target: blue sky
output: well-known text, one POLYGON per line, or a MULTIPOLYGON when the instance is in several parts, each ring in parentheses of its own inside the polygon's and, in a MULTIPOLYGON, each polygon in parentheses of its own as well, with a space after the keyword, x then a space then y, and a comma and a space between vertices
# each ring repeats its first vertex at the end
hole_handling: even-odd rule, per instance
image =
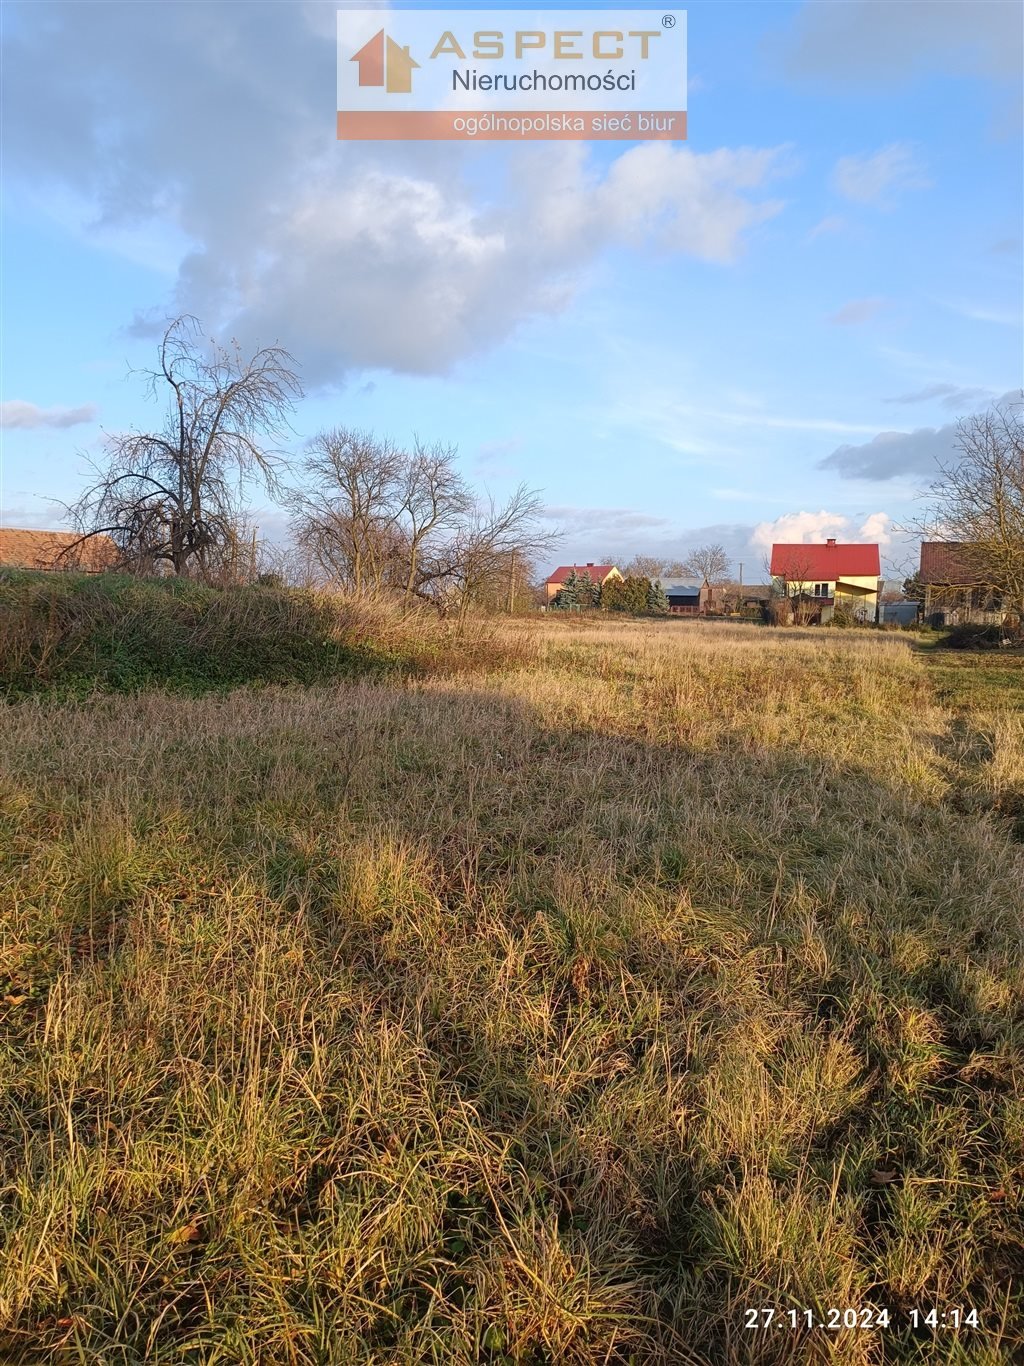
MULTIPOLYGON (((339 424, 454 443, 469 479, 500 497, 522 480, 539 489, 563 538, 555 559, 622 560, 639 551, 679 559, 693 543, 719 538, 754 579, 771 539, 880 539, 890 568, 906 563, 912 550, 893 528, 912 517, 937 461, 951 454, 955 419, 1022 386, 1022 206, 1020 6, 972 0, 689 5, 689 141, 675 144, 345 144, 334 141, 334 5, 307 4, 54 4, 4 5, 2 512, 4 525, 61 525, 55 501, 73 498, 106 431, 153 425, 161 416, 127 370, 153 362, 155 330, 175 312, 195 312, 215 334, 286 346, 299 362, 307 393, 295 416, 294 450, 319 427, 339 424)), ((257 519, 271 538, 285 535, 284 515, 256 491, 257 519)))

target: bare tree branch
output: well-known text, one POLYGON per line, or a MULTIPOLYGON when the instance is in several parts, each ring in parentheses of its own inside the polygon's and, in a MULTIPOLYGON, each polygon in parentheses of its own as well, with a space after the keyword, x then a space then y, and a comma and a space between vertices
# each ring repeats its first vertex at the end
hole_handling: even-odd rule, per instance
POLYGON ((957 543, 956 560, 967 586, 991 590, 1017 611, 1024 614, 1024 394, 1021 400, 996 405, 987 411, 960 420, 956 428, 959 460, 940 465, 938 476, 927 491, 928 514, 911 528, 925 539, 957 543))
POLYGON ((682 567, 682 572, 714 586, 720 584, 729 578, 731 571, 731 562, 727 553, 722 545, 718 543, 700 545, 690 552, 682 567))
POLYGON ((417 439, 411 452, 366 432, 338 428, 320 433, 310 442, 303 467, 305 486, 291 493, 292 524, 297 546, 329 578, 359 592, 384 589, 400 593, 408 606, 414 600, 429 601, 446 611, 455 606, 461 621, 473 604, 515 604, 517 578, 521 586, 532 571, 531 557, 555 537, 540 529, 541 502, 536 492, 520 487, 504 505, 478 503, 457 467, 455 448, 439 443, 428 445, 417 439))
POLYGON ((225 564, 240 565, 239 545, 248 539, 237 486, 245 476, 256 476, 273 496, 280 491, 279 472, 280 452, 267 443, 281 434, 301 389, 290 355, 278 346, 262 348, 247 359, 234 341, 229 347, 202 342, 197 319, 184 314, 169 324, 160 345, 157 369, 144 372, 148 391, 155 397, 168 390, 169 410, 162 433, 131 432, 108 438, 103 464, 95 465, 97 478, 67 510, 85 538, 105 531, 115 542, 123 565, 146 573, 163 564, 176 574, 193 574, 206 578, 222 576, 225 564))

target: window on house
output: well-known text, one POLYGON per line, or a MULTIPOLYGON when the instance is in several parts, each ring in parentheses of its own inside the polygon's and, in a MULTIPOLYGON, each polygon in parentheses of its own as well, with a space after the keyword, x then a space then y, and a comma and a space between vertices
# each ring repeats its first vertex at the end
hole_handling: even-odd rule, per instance
POLYGON ((813 597, 829 597, 829 587, 828 583, 815 583, 813 589, 813 597))

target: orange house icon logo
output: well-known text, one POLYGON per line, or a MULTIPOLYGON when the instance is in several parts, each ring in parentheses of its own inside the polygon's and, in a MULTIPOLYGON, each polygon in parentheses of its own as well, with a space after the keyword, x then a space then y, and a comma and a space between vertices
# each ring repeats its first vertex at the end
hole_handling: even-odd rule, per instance
POLYGON ((381 29, 350 60, 358 63, 359 73, 358 83, 360 87, 385 87, 387 93, 408 94, 412 89, 412 71, 419 68, 419 64, 410 55, 409 48, 400 46, 381 29))

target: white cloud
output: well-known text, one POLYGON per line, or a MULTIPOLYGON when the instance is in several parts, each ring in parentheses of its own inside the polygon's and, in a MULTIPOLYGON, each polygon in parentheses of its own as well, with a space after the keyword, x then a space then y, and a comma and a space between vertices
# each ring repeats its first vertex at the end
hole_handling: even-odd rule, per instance
POLYGON ((582 225, 574 218, 578 243, 590 227, 605 240, 618 238, 638 244, 651 239, 666 249, 686 252, 706 260, 727 262, 737 257, 743 234, 780 211, 782 204, 776 200, 752 203, 740 192, 755 190, 791 168, 788 148, 719 150, 703 154, 662 142, 651 142, 634 148, 613 162, 607 180, 591 194, 582 225))
POLYGON ((757 548, 770 549, 775 542, 794 543, 810 543, 823 541, 829 537, 836 537, 848 527, 849 519, 843 515, 822 510, 816 513, 809 512, 787 513, 773 520, 757 523, 751 535, 751 544, 757 548))
POLYGON ((767 578, 767 558, 774 542, 820 543, 831 537, 844 542, 879 544, 883 551, 893 543, 892 518, 882 510, 859 518, 827 511, 790 513, 757 524, 723 523, 689 528, 674 526, 668 519, 653 517, 628 509, 562 507, 546 509, 546 515, 558 524, 563 536, 551 557, 552 563, 616 562, 621 565, 637 554, 656 556, 664 564, 685 560, 689 551, 699 544, 722 543, 736 572, 742 563, 744 582, 749 584, 767 578))
POLYGON ((801 417, 755 413, 693 409, 691 413, 717 421, 725 422, 740 426, 748 426, 787 430, 816 431, 832 433, 862 433, 872 431, 872 427, 858 423, 852 423, 830 418, 801 417))
POLYGON ((828 321, 837 325, 855 325, 868 321, 877 315, 879 311, 886 306, 886 300, 879 297, 870 297, 851 301, 829 316, 828 321))
POLYGON ((0 527, 39 530, 69 530, 66 510, 58 501, 22 490, 15 490, 14 495, 26 501, 0 505, 0 527))
POLYGON ((869 543, 877 543, 884 548, 892 544, 894 538, 892 531, 892 518, 884 512, 877 512, 868 516, 859 529, 859 536, 853 539, 859 539, 869 543))
POLYGON ((241 295, 234 282, 243 268, 247 284, 230 327, 246 336, 283 337, 303 356, 306 374, 314 380, 334 378, 349 366, 385 367, 417 373, 442 373, 461 358, 502 339, 527 317, 565 308, 595 256, 609 244, 649 242, 709 260, 727 262, 741 251, 743 233, 778 210, 776 202, 752 203, 744 192, 771 176, 778 154, 745 150, 698 154, 659 143, 633 148, 615 161, 603 181, 594 175, 581 144, 515 155, 506 201, 499 208, 478 206, 454 176, 449 183, 391 170, 364 171, 358 184, 314 180, 298 203, 249 251, 236 247, 217 263, 201 257, 196 278, 187 262, 182 279, 183 301, 241 295))
POLYGON ((875 152, 842 157, 837 162, 832 175, 832 186, 840 194, 851 201, 888 207, 894 194, 901 191, 928 188, 932 183, 925 175, 912 147, 906 143, 892 143, 875 152))
MULTIPOLYGON (((786 149, 723 149, 701 153, 664 143, 634 145, 601 170, 585 144, 466 147, 455 143, 355 144, 334 142, 331 111, 323 95, 334 88, 335 40, 317 5, 200 5, 163 6, 90 6, 56 3, 24 9, 6 60, 8 107, 19 111, 8 136, 8 178, 19 172, 88 208, 105 243, 111 246, 159 219, 171 228, 160 240, 182 244, 173 293, 157 311, 190 311, 246 343, 279 341, 300 357, 308 386, 338 382, 349 369, 381 367, 415 373, 443 373, 455 363, 505 338, 526 319, 563 310, 582 286, 599 253, 614 244, 649 245, 714 262, 734 261, 752 230, 782 208, 766 187, 789 167, 786 149), (485 155, 489 179, 485 195, 477 186, 485 155)), ((134 329, 148 325, 144 308, 134 329)))
POLYGON ((574 506, 545 506, 541 515, 547 520, 556 522, 568 532, 587 531, 599 536, 616 535, 626 532, 643 531, 668 527, 672 524, 667 518, 637 511, 633 509, 593 508, 574 506))
POLYGON ((882 511, 870 514, 858 527, 856 518, 823 510, 816 512, 803 511, 785 514, 772 521, 761 522, 754 528, 750 538, 752 547, 768 550, 776 543, 808 544, 821 543, 830 538, 843 542, 877 544, 884 548, 892 542, 892 518, 882 511))
POLYGON ((66 428, 95 421, 97 414, 96 405, 88 404, 73 408, 54 407, 45 409, 32 403, 19 400, 8 400, 0 403, 0 427, 7 429, 66 428))

